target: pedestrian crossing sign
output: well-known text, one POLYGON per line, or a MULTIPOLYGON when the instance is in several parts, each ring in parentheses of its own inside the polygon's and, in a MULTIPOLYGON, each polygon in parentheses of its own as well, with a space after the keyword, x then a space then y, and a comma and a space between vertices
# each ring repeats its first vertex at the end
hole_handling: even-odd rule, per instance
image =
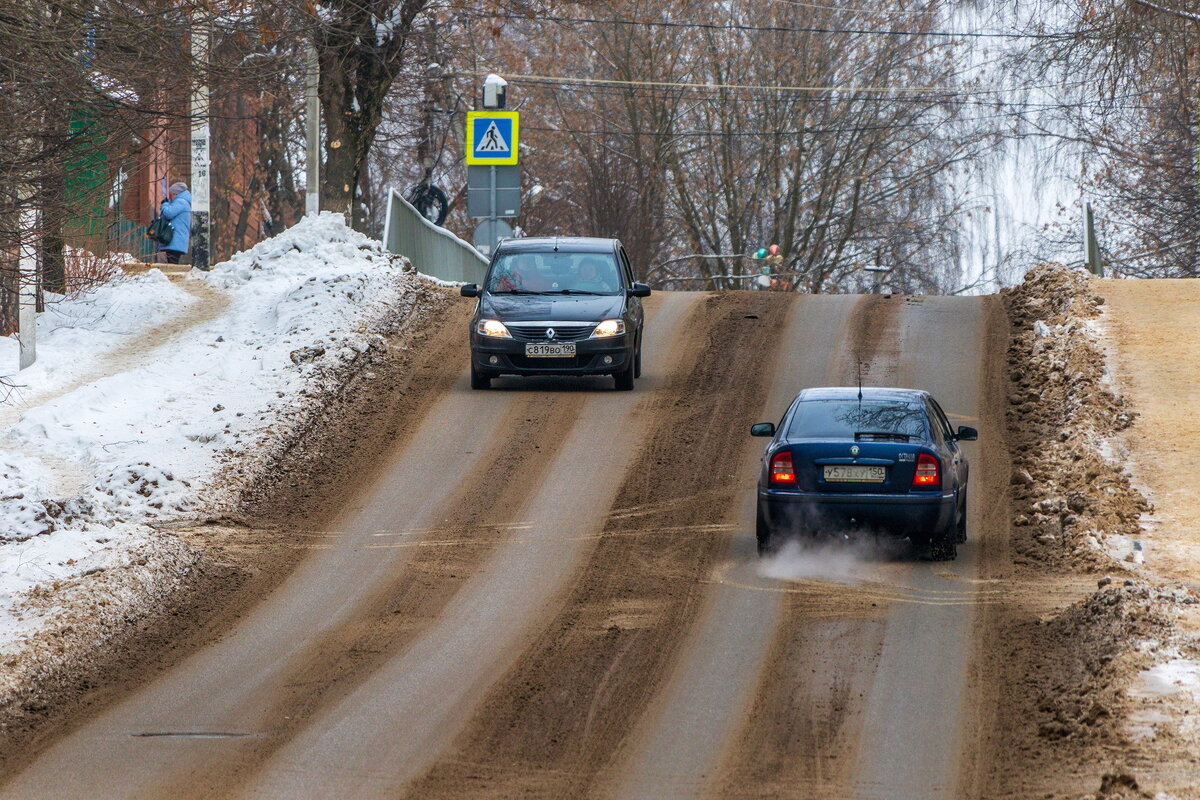
POLYGON ((514 165, 518 164, 519 128, 519 113, 514 111, 471 111, 467 113, 466 138, 466 164, 471 165, 514 165))

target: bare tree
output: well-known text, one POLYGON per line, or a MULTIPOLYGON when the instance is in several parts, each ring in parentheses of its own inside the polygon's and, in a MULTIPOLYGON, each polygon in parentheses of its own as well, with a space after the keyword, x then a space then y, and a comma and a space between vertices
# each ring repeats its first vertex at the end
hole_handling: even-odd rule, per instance
POLYGON ((1030 28, 1060 34, 1056 43, 1017 54, 1011 65, 1015 75, 1050 78, 1065 83, 1062 105, 1034 127, 1037 133, 1080 155, 1085 164, 1084 183, 1101 220, 1105 260, 1124 274, 1163 277, 1200 275, 1200 171, 1196 121, 1200 108, 1196 88, 1200 83, 1200 66, 1196 58, 1196 43, 1200 33, 1200 3, 1190 0, 1162 3, 1145 0, 1105 0, 1088 4, 1084 13, 1072 16, 1038 2, 1016 3, 1016 8, 1031 20, 1030 28), (1080 74, 1090 79, 1080 85, 1080 74))

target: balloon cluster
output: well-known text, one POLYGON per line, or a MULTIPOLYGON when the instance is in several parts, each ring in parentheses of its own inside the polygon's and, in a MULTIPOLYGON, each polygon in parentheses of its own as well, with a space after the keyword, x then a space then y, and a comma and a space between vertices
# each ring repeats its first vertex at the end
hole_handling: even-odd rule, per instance
POLYGON ((778 244, 772 244, 767 248, 760 248, 754 252, 752 258, 757 261, 766 262, 760 267, 760 271, 764 274, 769 274, 772 267, 777 267, 783 263, 784 257, 778 244))

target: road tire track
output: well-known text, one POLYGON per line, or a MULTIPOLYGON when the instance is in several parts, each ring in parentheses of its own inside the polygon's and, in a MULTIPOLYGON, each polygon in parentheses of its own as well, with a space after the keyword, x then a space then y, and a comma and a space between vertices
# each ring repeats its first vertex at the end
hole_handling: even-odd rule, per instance
POLYGON ((280 695, 263 717, 267 722, 263 737, 251 741, 245 751, 193 768, 176 782, 143 793, 146 798, 204 798, 233 796, 235 787, 251 781, 257 768, 289 743, 321 710, 337 703, 377 669, 396 656, 434 624, 457 592, 516 531, 507 523, 516 516, 550 464, 576 418, 586 395, 565 393, 550 396, 534 395, 520 401, 498 427, 510 433, 461 478, 455 495, 446 503, 447 513, 434 530, 422 531, 418 541, 391 540, 392 546, 411 546, 416 549, 397 576, 374 590, 352 617, 315 639, 306 655, 290 665, 290 676, 283 680, 280 695), (507 480, 514 472, 523 475, 523 481, 507 480))
POLYGON ((397 322, 383 349, 330 400, 323 412, 281 457, 269 479, 256 481, 242 499, 242 516, 176 531, 191 546, 204 552, 183 590, 162 599, 158 613, 119 633, 102 652, 94 653, 58 686, 47 686, 42 696, 43 707, 26 721, 0 731, 0 796, 6 783, 49 748, 196 651, 216 641, 252 607, 287 578, 310 550, 296 546, 294 534, 325 529, 348 500, 371 483, 389 453, 404 447, 430 408, 453 386, 467 357, 464 332, 472 304, 447 297, 443 290, 420 287, 428 296, 417 305, 423 312, 397 322))
POLYGON ((741 463, 734 455, 749 446, 744 429, 757 418, 765 385, 791 297, 768 293, 731 293, 708 296, 689 318, 688 329, 699 332, 691 351, 678 355, 679 369, 651 408, 652 432, 627 470, 608 523, 589 560, 572 583, 557 613, 506 677, 493 686, 455 748, 408 788, 407 797, 511 796, 528 793, 544 796, 577 796, 587 793, 623 742, 662 681, 702 602, 712 564, 728 550, 729 531, 722 529, 694 534, 653 534, 657 528, 678 528, 723 520, 731 512, 734 477, 720 465, 741 463), (688 506, 630 516, 625 509, 647 509, 681 496, 699 498, 688 506))
MULTIPOLYGON (((844 797, 856 745, 857 728, 861 723, 861 700, 870 687, 874 661, 866 655, 877 657, 883 634, 882 612, 850 603, 844 618, 828 618, 827 585, 800 586, 785 595, 782 614, 761 673, 754 704, 715 785, 715 796, 772 797, 801 793, 806 797, 844 797)), ((863 386, 885 385, 895 374, 900 345, 900 299, 870 294, 860 299, 843 322, 837 339, 842 348, 827 355, 826 382, 830 385, 856 385, 861 374, 863 386)))

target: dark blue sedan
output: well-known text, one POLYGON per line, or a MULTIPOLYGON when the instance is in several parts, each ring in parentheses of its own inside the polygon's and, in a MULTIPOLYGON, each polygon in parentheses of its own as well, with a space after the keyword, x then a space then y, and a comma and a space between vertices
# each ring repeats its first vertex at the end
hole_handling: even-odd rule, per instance
POLYGON ((909 539, 933 560, 953 560, 957 554, 957 544, 966 540, 968 463, 958 442, 977 440, 977 430, 963 425, 954 432, 943 410, 927 392, 904 388, 807 388, 796 397, 778 425, 762 422, 751 427, 752 436, 773 437, 764 454, 758 487, 757 536, 759 554, 772 553, 784 539, 864 529, 909 539))

